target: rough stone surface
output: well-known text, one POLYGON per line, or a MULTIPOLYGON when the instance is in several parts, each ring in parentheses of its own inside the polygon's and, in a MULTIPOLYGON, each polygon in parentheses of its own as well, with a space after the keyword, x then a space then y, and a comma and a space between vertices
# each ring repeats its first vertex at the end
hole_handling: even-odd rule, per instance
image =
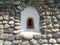
POLYGON ((0 3, 0 45, 60 45, 60 11, 59 13, 60 9, 60 6, 59 8, 60 4, 60 3, 55 3, 57 4, 53 3, 56 1, 52 0, 46 0, 48 1, 44 0, 31 0, 33 1, 27 0, 1 0, 0 3), (34 36, 30 35, 26 34, 28 35, 23 35, 19 34, 21 33, 21 11, 25 9, 23 8, 29 7, 30 6, 36 8, 37 12, 38 10, 39 15, 40 19, 39 17, 40 21, 39 23, 40 25, 39 24, 40 28, 41 35, 32 35, 34 36))
POLYGON ((29 42, 32 44, 34 44, 32 45, 39 43, 35 40, 33 39, 29 42))
POLYGON ((41 37, 41 35, 34 35, 33 37, 36 39, 40 39, 41 37))
POLYGON ((29 41, 24 41, 20 44, 25 45, 29 45, 29 41))
POLYGON ((56 43, 56 40, 51 38, 50 40, 49 38, 49 43, 56 43))

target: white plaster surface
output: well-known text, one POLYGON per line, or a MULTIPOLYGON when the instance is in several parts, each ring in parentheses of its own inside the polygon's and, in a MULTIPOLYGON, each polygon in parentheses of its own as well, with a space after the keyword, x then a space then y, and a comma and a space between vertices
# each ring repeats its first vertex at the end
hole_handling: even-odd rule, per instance
POLYGON ((38 34, 40 32, 39 29, 40 31, 39 27, 39 23, 40 19, 39 14, 35 8, 28 6, 30 7, 26 7, 21 13, 21 29, 22 33, 20 34, 38 34), (32 17, 34 21, 34 29, 27 29, 27 19, 29 18, 32 17))

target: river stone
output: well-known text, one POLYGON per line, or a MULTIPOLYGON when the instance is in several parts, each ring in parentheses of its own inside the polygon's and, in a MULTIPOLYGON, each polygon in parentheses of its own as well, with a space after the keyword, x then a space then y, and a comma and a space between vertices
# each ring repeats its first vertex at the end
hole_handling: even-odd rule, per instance
POLYGON ((9 21, 9 24, 14 25, 14 21, 9 21))
POLYGON ((55 24, 54 23, 53 28, 58 29, 60 25, 59 24, 55 24))
POLYGON ((2 28, 0 31, 0 34, 3 34, 4 30, 2 28))
POLYGON ((20 3, 20 1, 14 1, 13 4, 15 5, 19 5, 20 3))
POLYGON ((3 23, 1 22, 0 22, 1 25, 3 23))
POLYGON ((1 34, 1 39, 9 40, 13 40, 13 35, 11 34, 1 34))
POLYGON ((30 42, 32 45, 33 43, 33 45, 38 43, 37 40, 32 39, 30 42))
POLYGON ((40 39, 39 38, 38 43, 47 43, 48 42, 47 39, 40 39))
POLYGON ((4 2, 0 1, 0 4, 4 4, 4 2))
POLYGON ((19 22, 21 21, 16 19, 15 22, 19 22))
POLYGON ((46 38, 46 35, 43 35, 40 37, 45 38, 46 38))
POLYGON ((39 39, 38 42, 39 43, 43 43, 43 39, 39 39))
POLYGON ((59 32, 59 29, 52 29, 52 32, 59 32))
POLYGON ((60 44, 52 44, 55 45, 60 45, 60 44))
POLYGON ((18 9, 22 10, 21 6, 17 6, 18 9))
POLYGON ((0 41, 0 45, 3 45, 3 42, 5 41, 1 40, 0 41))
POLYGON ((9 20, 9 15, 3 15, 4 20, 9 20))
POLYGON ((3 20, 3 18, 4 17, 0 16, 0 20, 3 20))
POLYGON ((21 30, 14 30, 14 34, 15 33, 17 34, 21 32, 21 30))
POLYGON ((11 26, 7 24, 6 25, 5 23, 4 28, 9 28, 11 26))
POLYGON ((16 26, 20 26, 20 23, 15 23, 16 26))
POLYGON ((0 29, 3 28, 3 25, 0 25, 0 29))
POLYGON ((9 17, 10 20, 14 20, 14 17, 9 17))
POLYGON ((5 40, 4 45, 12 45, 12 42, 8 41, 6 41, 5 40))
POLYGON ((18 40, 22 39, 22 36, 24 35, 19 35, 21 34, 17 35, 16 34, 15 39, 18 40))
POLYGON ((34 38, 37 39, 41 38, 41 34, 39 35, 38 33, 37 35, 33 35, 34 38))
POLYGON ((59 39, 58 37, 57 42, 60 43, 60 38, 59 39))
POLYGON ((26 39, 33 39, 33 35, 23 35, 23 38, 26 39))
POLYGON ((3 21, 3 24, 7 24, 9 22, 7 21, 3 21))
POLYGON ((56 38, 60 38, 60 32, 58 32, 56 33, 51 35, 56 38))
POLYGON ((50 38, 49 41, 49 43, 56 43, 56 40, 52 38, 50 38))
POLYGON ((21 26, 15 26, 14 28, 18 30, 20 30, 21 26))
POLYGON ((30 43, 27 41, 28 40, 24 41, 20 44, 24 45, 28 45, 30 43))
POLYGON ((47 34, 48 39, 49 38, 52 38, 52 34, 47 34))
POLYGON ((22 43, 22 40, 13 40, 13 44, 14 42, 15 44, 18 43, 18 44, 22 43))

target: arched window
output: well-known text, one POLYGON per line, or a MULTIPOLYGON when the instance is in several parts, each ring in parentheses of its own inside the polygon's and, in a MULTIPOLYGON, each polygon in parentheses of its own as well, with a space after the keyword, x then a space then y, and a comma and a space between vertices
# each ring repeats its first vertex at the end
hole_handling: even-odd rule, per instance
POLYGON ((33 18, 28 18, 27 21, 27 28, 29 29, 33 29, 34 27, 34 22, 33 18))

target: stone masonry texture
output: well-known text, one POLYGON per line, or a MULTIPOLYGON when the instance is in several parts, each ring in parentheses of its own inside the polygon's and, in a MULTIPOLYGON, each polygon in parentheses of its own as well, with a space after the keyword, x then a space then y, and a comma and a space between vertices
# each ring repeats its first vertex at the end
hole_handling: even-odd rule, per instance
POLYGON ((57 0, 57 3, 56 0, 0 0, 0 45, 60 45, 60 2, 57 0), (40 26, 39 24, 40 27, 41 35, 35 35, 31 36, 25 35, 26 36, 20 35, 19 34, 21 31, 21 21, 20 23, 21 19, 21 11, 24 10, 25 7, 29 7, 27 6, 31 6, 35 8, 36 8, 39 13, 40 19, 40 26))

